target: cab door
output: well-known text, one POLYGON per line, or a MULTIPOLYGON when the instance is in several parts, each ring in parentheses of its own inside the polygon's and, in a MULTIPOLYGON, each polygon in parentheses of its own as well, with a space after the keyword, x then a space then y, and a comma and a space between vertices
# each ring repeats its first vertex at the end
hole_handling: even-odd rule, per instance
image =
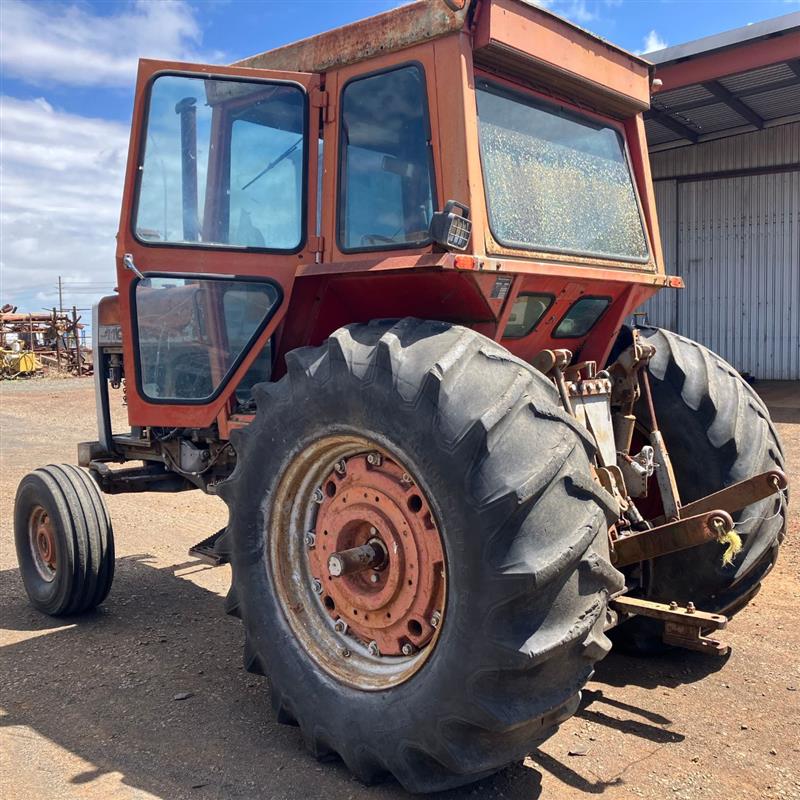
POLYGON ((245 377, 269 378, 270 340, 288 305, 297 266, 314 261, 320 246, 316 228, 317 204, 320 76, 313 74, 144 60, 140 62, 116 258, 129 415, 131 425, 205 427, 215 420, 245 377))

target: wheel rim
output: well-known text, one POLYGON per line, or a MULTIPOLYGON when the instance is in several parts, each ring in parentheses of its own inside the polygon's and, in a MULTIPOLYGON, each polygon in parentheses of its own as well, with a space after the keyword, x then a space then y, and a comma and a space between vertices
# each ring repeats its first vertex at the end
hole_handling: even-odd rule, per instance
POLYGON ((28 532, 30 548, 34 564, 38 573, 43 580, 50 582, 54 580, 56 573, 56 554, 55 533, 49 513, 41 506, 36 505, 33 509, 29 518, 28 532))
POLYGON ((305 447, 291 462, 276 490, 269 534, 270 549, 269 568, 287 620, 309 656, 328 673, 348 684, 363 690, 379 690, 402 683, 418 671, 433 651, 443 626, 446 589, 446 564, 443 545, 433 510, 422 486, 397 454, 362 436, 328 436, 305 447), (342 575, 329 560, 335 553, 337 559, 360 554, 358 566, 352 556, 342 575))

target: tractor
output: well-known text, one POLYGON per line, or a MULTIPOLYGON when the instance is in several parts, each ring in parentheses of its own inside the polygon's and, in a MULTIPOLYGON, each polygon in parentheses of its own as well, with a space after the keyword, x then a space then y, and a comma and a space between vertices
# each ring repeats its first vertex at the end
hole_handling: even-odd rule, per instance
POLYGON ((78 444, 78 465, 45 465, 22 479, 14 506, 16 547, 25 588, 35 608, 54 616, 86 613, 107 597, 114 573, 114 542, 103 493, 200 491, 220 497, 230 510, 227 527, 190 549, 199 559, 232 567, 226 611, 242 619, 246 669, 268 676, 275 717, 298 728, 318 759, 336 755, 366 784, 391 774, 410 792, 429 792, 471 783, 523 757, 577 710, 582 689, 612 645, 647 654, 681 646, 719 656, 728 649, 712 635, 749 602, 774 564, 786 525, 787 489, 782 448, 765 405, 731 365, 695 341, 630 319, 658 291, 680 291, 683 281, 664 269, 643 118, 655 77, 653 65, 524 0, 424 0, 226 66, 140 61, 116 253, 117 290, 94 307, 93 332, 98 439, 78 444), (130 430, 113 432, 109 408, 124 397, 130 430))

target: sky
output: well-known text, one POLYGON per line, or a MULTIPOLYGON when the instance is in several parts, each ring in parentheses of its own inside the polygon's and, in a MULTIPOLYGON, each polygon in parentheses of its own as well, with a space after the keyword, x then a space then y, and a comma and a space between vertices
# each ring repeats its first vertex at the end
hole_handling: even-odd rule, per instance
MULTIPOLYGON (((140 57, 223 64, 401 5, 397 0, 85 0, 62 2, 46 0, 0 0, 0 305, 13 302, 22 311, 34 311, 58 304, 58 276, 62 276, 64 306, 86 308, 115 286, 114 255, 137 63, 140 57)), ((644 53, 799 10, 800 0, 542 0, 538 3, 629 50, 644 53)))

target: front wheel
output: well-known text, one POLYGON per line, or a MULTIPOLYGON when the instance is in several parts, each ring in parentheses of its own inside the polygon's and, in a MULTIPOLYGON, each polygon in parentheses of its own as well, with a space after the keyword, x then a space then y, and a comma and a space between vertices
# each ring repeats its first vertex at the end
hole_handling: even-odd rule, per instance
POLYGON ((77 614, 93 609, 104 600, 110 589, 114 572, 114 543, 111 522, 102 497, 96 485, 86 473, 71 465, 50 465, 35 470, 24 477, 18 488, 14 511, 15 543, 22 580, 31 603, 42 612, 54 616, 77 614))
POLYGON ((229 504, 233 583, 227 606, 244 620, 246 666, 268 674, 278 719, 299 724, 309 747, 319 758, 337 752, 357 776, 368 783, 390 772, 410 791, 434 791, 472 782, 525 755, 577 708, 579 692, 610 645, 604 633, 608 595, 623 588, 621 576, 609 564, 606 514, 614 515, 613 502, 590 478, 591 441, 559 407, 550 381, 495 343, 471 331, 442 323, 407 320, 340 328, 323 346, 291 352, 285 379, 255 388, 258 410, 255 421, 237 437, 238 468, 219 492, 229 504))

